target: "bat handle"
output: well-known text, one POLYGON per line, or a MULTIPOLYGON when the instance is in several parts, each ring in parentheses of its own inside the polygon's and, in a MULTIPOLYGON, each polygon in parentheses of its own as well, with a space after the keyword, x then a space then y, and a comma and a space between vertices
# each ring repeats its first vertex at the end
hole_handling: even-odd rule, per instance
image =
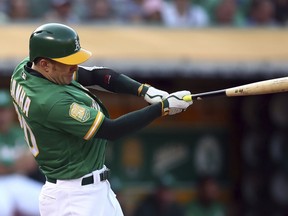
POLYGON ((206 92, 190 95, 184 95, 182 99, 187 102, 189 102, 195 100, 202 100, 203 98, 216 97, 221 96, 225 96, 226 94, 226 90, 224 89, 225 90, 221 90, 206 92))
POLYGON ((185 95, 185 97, 184 95, 182 99, 187 102, 193 101, 192 100, 192 95, 185 95))

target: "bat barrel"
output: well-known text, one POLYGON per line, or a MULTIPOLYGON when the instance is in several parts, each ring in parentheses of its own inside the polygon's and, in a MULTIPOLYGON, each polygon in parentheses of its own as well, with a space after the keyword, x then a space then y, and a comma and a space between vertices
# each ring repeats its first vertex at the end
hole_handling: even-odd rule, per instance
POLYGON ((214 91, 207 92, 189 95, 183 96, 183 100, 187 101, 196 100, 200 100, 204 98, 222 96, 234 97, 235 96, 247 96, 252 95, 269 94, 274 93, 287 92, 288 90, 288 77, 281 77, 283 78, 279 78, 262 81, 252 83, 235 87, 230 88, 222 90, 214 91))
POLYGON ((283 78, 279 78, 262 81, 252 83, 226 89, 226 95, 230 97, 231 96, 242 96, 257 95, 268 94, 284 92, 288 91, 288 77, 281 77, 283 78))

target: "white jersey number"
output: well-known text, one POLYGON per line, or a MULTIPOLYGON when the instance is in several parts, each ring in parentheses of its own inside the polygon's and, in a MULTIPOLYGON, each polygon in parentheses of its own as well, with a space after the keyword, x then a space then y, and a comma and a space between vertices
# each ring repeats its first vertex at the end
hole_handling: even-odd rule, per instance
POLYGON ((39 152, 36 140, 34 135, 31 129, 27 123, 24 118, 19 112, 17 106, 14 104, 16 112, 17 113, 21 128, 24 130, 25 139, 30 149, 35 158, 39 153, 39 152))

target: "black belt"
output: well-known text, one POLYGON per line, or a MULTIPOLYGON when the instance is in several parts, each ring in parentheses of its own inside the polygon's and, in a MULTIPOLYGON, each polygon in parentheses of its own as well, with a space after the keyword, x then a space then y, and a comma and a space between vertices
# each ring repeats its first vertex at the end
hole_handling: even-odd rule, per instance
MULTIPOLYGON (((85 176, 82 180, 81 184, 82 186, 92 184, 94 183, 94 176, 92 175, 90 176, 86 177, 85 176)), ((100 181, 104 181, 108 179, 109 175, 109 170, 106 170, 99 174, 100 178, 100 181)), ((46 177, 46 179, 48 182, 56 184, 57 183, 57 179, 53 179, 53 178, 46 177)))

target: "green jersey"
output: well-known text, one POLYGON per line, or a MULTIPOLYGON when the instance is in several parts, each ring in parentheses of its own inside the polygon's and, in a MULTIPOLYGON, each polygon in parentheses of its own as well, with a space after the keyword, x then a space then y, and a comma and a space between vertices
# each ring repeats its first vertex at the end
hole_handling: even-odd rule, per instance
POLYGON ((70 85, 58 85, 42 77, 32 75, 32 71, 27 58, 18 65, 14 71, 11 79, 10 90, 19 119, 20 124, 24 131, 26 140, 40 168, 47 177, 58 179, 73 179, 78 178, 95 170, 103 168, 105 156, 106 139, 98 139, 94 137, 102 123, 104 119, 108 114, 105 108, 99 100, 85 88, 76 81, 72 81, 70 85))

